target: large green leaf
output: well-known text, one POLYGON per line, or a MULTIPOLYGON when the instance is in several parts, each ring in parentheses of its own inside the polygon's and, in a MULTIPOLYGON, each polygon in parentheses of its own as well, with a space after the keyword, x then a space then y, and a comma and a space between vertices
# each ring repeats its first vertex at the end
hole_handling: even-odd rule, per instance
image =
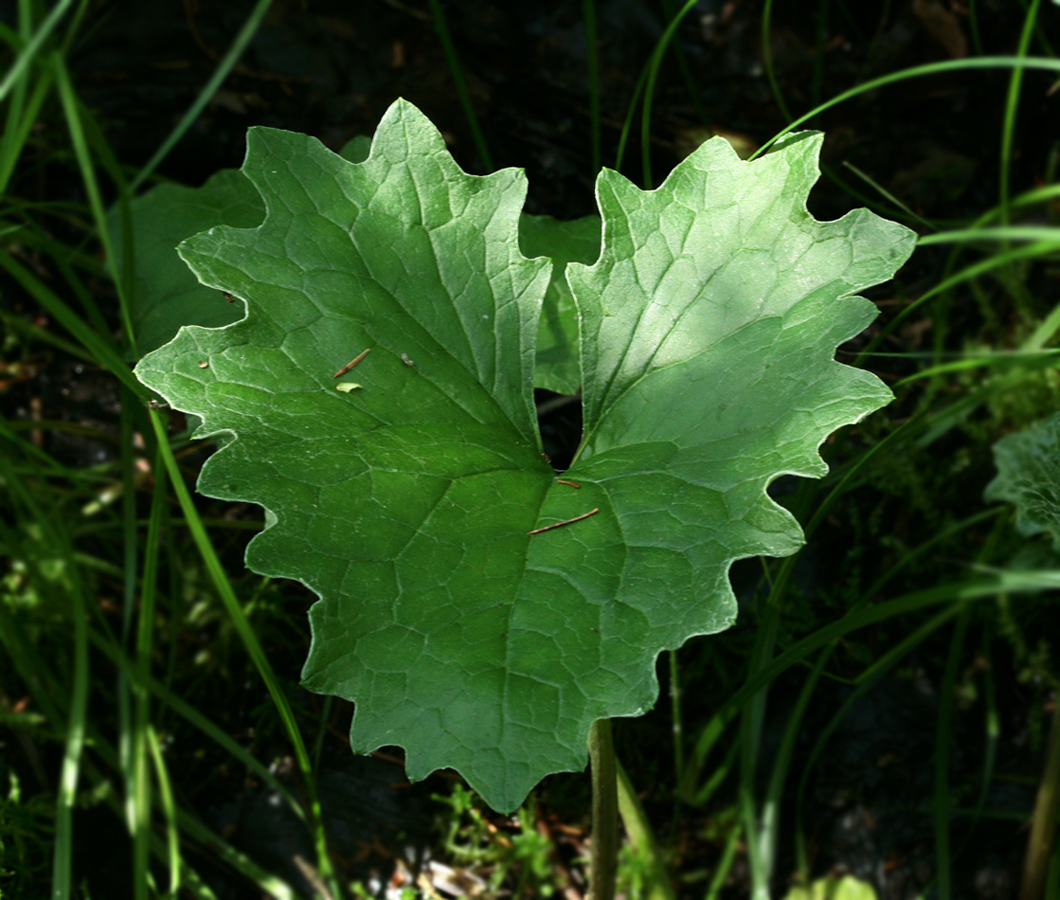
POLYGON ((816 449, 830 432, 887 403, 891 394, 873 375, 833 361, 835 346, 861 331, 875 315, 875 306, 851 293, 889 278, 913 249, 913 233, 861 209, 836 222, 820 223, 807 214, 804 198, 816 178, 820 134, 795 136, 756 163, 743 162, 724 139, 711 139, 676 169, 658 191, 644 192, 615 172, 602 172, 596 188, 604 222, 603 253, 594 267, 571 266, 567 274, 580 310, 585 438, 572 471, 600 486, 593 499, 619 525, 619 545, 606 567, 615 577, 615 605, 641 613, 638 626, 650 646, 676 646, 689 635, 719 630, 736 612, 726 573, 732 560, 755 554, 788 555, 802 543, 801 529, 789 514, 766 497, 765 488, 780 473, 819 477, 827 470, 816 449))
POLYGON ((644 193, 612 172, 598 183, 605 245, 594 267, 571 265, 570 281, 580 312, 587 431, 579 458, 561 482, 541 455, 532 397, 538 319, 550 275, 548 259, 527 260, 518 251, 519 212, 526 192, 523 174, 512 169, 477 178, 460 172, 433 125, 401 100, 385 114, 365 162, 351 165, 305 136, 253 128, 243 172, 263 195, 268 215, 257 229, 213 228, 179 248, 202 282, 247 300, 247 319, 218 329, 183 328, 173 342, 142 359, 136 374, 176 407, 204 417, 200 436, 225 432, 234 438, 203 467, 199 489, 213 497, 261 503, 269 526, 248 548, 247 563, 259 573, 301 579, 322 597, 310 612, 313 641, 303 678, 308 687, 355 700, 351 747, 361 753, 389 743, 404 746, 410 778, 447 766, 458 769, 496 810, 513 810, 542 775, 584 767, 589 726, 598 718, 640 714, 657 698, 654 659, 661 650, 730 625, 736 609, 725 574, 734 559, 758 553, 791 553, 801 541, 799 526, 764 493, 769 480, 784 472, 819 476, 825 468, 815 450, 831 430, 882 405, 890 394, 872 376, 834 363, 833 349, 868 323, 874 307, 850 293, 889 277, 912 249, 911 233, 862 211, 834 223, 816 223, 804 209, 820 138, 797 137, 755 164, 740 161, 724 141, 711 141, 682 163, 659 191, 644 193), (366 349, 369 354, 338 383, 332 375, 366 349))

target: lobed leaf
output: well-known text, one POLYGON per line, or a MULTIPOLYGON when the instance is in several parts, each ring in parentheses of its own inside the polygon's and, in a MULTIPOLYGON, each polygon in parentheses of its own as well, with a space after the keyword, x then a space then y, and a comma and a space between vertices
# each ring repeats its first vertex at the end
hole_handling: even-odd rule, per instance
POLYGON ((518 250, 525 181, 514 169, 474 178, 458 170, 434 127, 410 104, 398 100, 382 120, 366 160, 351 165, 305 136, 252 128, 243 172, 264 198, 267 217, 257 229, 214 228, 181 244, 181 254, 204 284, 247 300, 247 318, 222 328, 188 327, 137 366, 137 375, 175 406, 203 417, 199 436, 228 433, 233 439, 204 466, 198 487, 209 496, 263 504, 268 526, 248 547, 247 562, 256 572, 303 581, 322 597, 310 612, 313 641, 303 676, 306 687, 356 701, 350 741, 356 753, 391 744, 405 746, 408 774, 415 780, 442 766, 456 768, 496 810, 512 811, 544 774, 585 767, 587 730, 595 719, 643 713, 657 698, 654 659, 661 650, 729 626, 736 612, 727 569, 740 556, 792 553, 802 539, 797 523, 766 496, 765 487, 778 474, 822 475, 817 447, 830 431, 881 406, 890 395, 874 377, 834 362, 834 347, 866 326, 875 310, 852 293, 889 277, 912 249, 912 233, 862 210, 828 224, 810 218, 804 200, 815 177, 819 136, 797 136, 757 163, 742 162, 723 140, 711 141, 683 162, 657 192, 642 192, 613 172, 598 182, 604 245, 595 265, 569 264, 566 277, 579 312, 586 432, 577 461, 560 481, 541 455, 532 396, 538 324, 552 269, 547 259, 527 259, 518 250), (332 377, 367 349, 342 384, 332 377))
MULTIPOLYGON (((890 392, 871 374, 839 364, 832 358, 837 345, 863 330, 876 314, 874 305, 852 293, 888 278, 912 251, 914 236, 908 229, 860 209, 835 222, 819 223, 806 212, 805 197, 816 178, 821 135, 803 134, 788 140, 758 162, 743 162, 724 139, 711 139, 683 162, 657 191, 642 191, 616 172, 602 172, 596 189, 604 224, 603 252, 594 267, 572 265, 567 274, 581 314, 584 440, 569 476, 594 483, 591 505, 604 509, 620 531, 604 566, 614 583, 607 616, 623 618, 620 640, 641 646, 637 669, 647 674, 657 649, 677 647, 692 634, 709 634, 728 626, 737 611, 727 576, 732 560, 757 554, 789 555, 803 543, 799 524, 765 494, 768 483, 782 473, 818 478, 827 470, 816 449, 830 432, 888 403, 890 392)), ((655 694, 653 680, 639 689, 655 694)), ((610 621, 604 633, 619 637, 610 621)))
POLYGON ((984 498, 988 501, 1007 501, 1015 505, 1017 530, 1023 535, 1030 536, 1044 532, 1051 538, 1054 550, 1060 550, 1060 414, 1055 414, 1021 431, 1001 438, 994 444, 993 452, 998 474, 985 489, 984 498))

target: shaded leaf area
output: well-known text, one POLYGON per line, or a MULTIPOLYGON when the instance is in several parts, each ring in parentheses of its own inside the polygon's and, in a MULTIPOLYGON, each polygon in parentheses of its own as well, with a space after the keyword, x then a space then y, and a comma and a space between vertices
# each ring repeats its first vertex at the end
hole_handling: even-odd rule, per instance
POLYGON ((998 476, 985 488, 984 496, 987 501, 1008 501, 1014 505, 1016 512, 1016 527, 1022 535, 1031 536, 1045 532, 1052 540, 1054 550, 1060 551, 1060 414, 1055 414, 1019 432, 1003 437, 994 444, 993 451, 998 476))
POLYGON ((765 486, 780 473, 822 475, 817 446, 831 430, 877 409, 890 395, 872 376, 835 363, 834 347, 867 325, 874 308, 851 293, 889 277, 912 249, 912 233, 860 210, 835 223, 817 223, 804 209, 816 173, 817 136, 797 136, 759 163, 744 163, 723 140, 709 142, 678 167, 662 189, 644 193, 613 172, 601 177, 604 248, 595 266, 568 266, 570 287, 580 312, 587 436, 563 484, 542 457, 532 397, 537 334, 551 273, 548 259, 527 260, 518 250, 525 179, 513 169, 478 178, 461 173, 432 125, 401 100, 384 116, 365 162, 351 165, 305 136, 254 128, 243 172, 265 199, 266 219, 257 229, 216 228, 183 243, 181 253, 204 284, 247 300, 248 318, 220 329, 190 328, 140 362, 136 374, 178 408, 204 417, 200 436, 225 432, 236 437, 204 466, 199 488, 210 496, 261 503, 270 526, 248 547, 247 565, 263 574, 300 579, 323 598, 310 611, 314 639, 303 676, 307 687, 357 702, 350 740, 356 753, 402 744, 413 780, 441 767, 455 767, 496 810, 513 810, 542 776, 584 767, 588 727, 597 718, 640 714, 657 698, 654 656, 692 636, 724 630, 736 612, 726 574, 732 560, 758 553, 790 554, 802 540, 796 521, 766 497, 765 486), (340 393, 332 375, 368 349, 351 374, 361 388, 340 393))
MULTIPOLYGON (((260 194, 240 169, 221 169, 197 189, 173 183, 159 185, 130 203, 135 245, 135 325, 138 348, 143 355, 170 341, 184 324, 217 328, 238 321, 245 313, 242 304, 234 301, 226 304, 216 290, 201 284, 175 250, 183 240, 209 228, 222 225, 238 228, 255 228, 265 216, 265 208, 260 194)), ((348 142, 339 154, 351 162, 362 162, 368 155, 369 139, 360 135, 348 142)), ((121 272, 123 263, 123 244, 120 215, 115 207, 107 219, 116 251, 117 269, 121 272)))
POLYGON ((570 221, 560 221, 548 216, 533 216, 524 214, 520 221, 520 248, 527 257, 548 256, 552 261, 552 274, 544 302, 542 318, 537 336, 535 386, 561 394, 577 395, 581 385, 578 345, 579 339, 578 312, 565 275, 567 265, 573 262, 588 264, 594 263, 600 255, 601 221, 598 216, 589 216, 570 221))
MULTIPOLYGON (((219 224, 251 229, 260 223, 264 213, 260 197, 239 170, 220 170, 198 189, 172 184, 160 185, 130 204, 135 242, 135 326, 138 347, 142 354, 154 350, 171 340, 181 326, 188 324, 215 327, 227 325, 242 317, 243 309, 239 303, 226 303, 218 292, 201 285, 176 253, 176 246, 187 237, 219 224)), ((116 209, 111 211, 108 222, 114 244, 118 271, 122 270, 124 257, 120 218, 116 209)))

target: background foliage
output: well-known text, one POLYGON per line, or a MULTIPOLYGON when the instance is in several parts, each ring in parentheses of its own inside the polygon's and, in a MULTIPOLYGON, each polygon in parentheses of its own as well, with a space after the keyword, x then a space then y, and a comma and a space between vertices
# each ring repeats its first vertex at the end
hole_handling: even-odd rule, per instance
MULTIPOLYGON (((673 701, 616 727, 617 749, 633 787, 621 877, 629 896, 765 896, 848 872, 883 896, 1007 897, 1036 877, 1023 858, 1056 702, 1054 562, 1049 538, 1020 535, 1007 505, 982 499, 995 474, 992 444, 1055 411, 1057 303, 1057 7, 1040 0, 887 3, 609 2, 574 4, 416 3, 212 5, 21 0, 0 12, 7 63, 0 85, 5 121, 0 147, 2 305, 0 591, 0 891, 17 896, 257 896, 579 892, 588 790, 578 775, 550 778, 513 820, 492 817, 445 775, 408 788, 388 754, 354 760, 343 742, 351 711, 298 688, 310 596, 296 585, 246 575, 241 550, 261 524, 255 507, 192 499, 188 487, 209 451, 187 441, 186 422, 154 409, 130 372, 139 299, 130 203, 158 177, 193 186, 241 161, 247 125, 263 124, 315 134, 335 149, 372 130, 389 102, 403 94, 436 121, 467 172, 524 165, 532 187, 526 212, 570 220, 593 212, 592 181, 601 162, 650 187, 710 131, 750 150, 798 119, 825 132, 825 178, 810 207, 824 221, 862 204, 918 230, 921 245, 896 281, 869 294, 883 313, 869 332, 841 348, 838 359, 871 369, 896 391, 896 403, 825 445, 832 472, 823 482, 777 482, 772 493, 802 524, 810 543, 793 559, 745 561, 734 572, 741 619, 724 640, 695 639, 660 666, 673 701)), ((570 454, 579 432, 578 404, 559 394, 538 394, 538 414, 554 462, 570 454)), ((1040 891, 1057 896, 1056 862, 1039 851, 1040 891)))

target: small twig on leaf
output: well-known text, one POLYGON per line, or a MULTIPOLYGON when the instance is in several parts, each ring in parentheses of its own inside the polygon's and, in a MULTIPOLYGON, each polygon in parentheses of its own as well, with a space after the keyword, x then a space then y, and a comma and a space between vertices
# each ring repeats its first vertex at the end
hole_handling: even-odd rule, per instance
POLYGON ((368 348, 363 351, 356 357, 340 369, 334 374, 333 378, 339 378, 348 372, 364 359, 369 352, 371 348, 368 348))
POLYGON ((528 532, 528 536, 540 533, 579 521, 592 516, 599 512, 599 508, 595 508, 589 512, 573 518, 547 526, 542 527, 528 532))

